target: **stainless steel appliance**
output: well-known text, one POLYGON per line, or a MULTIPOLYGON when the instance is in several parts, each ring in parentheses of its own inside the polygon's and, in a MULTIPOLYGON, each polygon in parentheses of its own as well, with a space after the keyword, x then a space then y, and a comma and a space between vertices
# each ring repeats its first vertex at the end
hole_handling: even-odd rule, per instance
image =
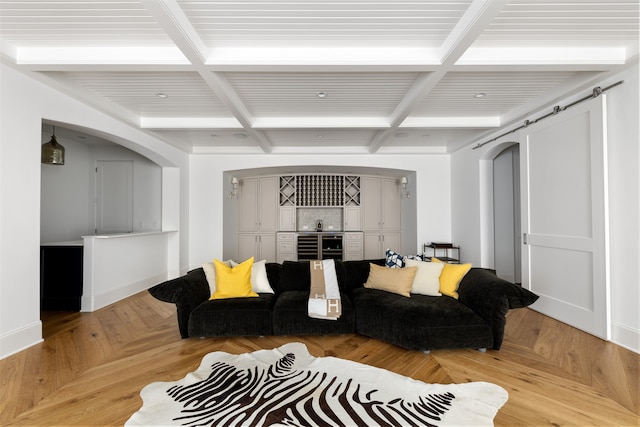
POLYGON ((298 233, 297 238, 297 246, 298 260, 334 259, 339 260, 343 260, 343 252, 344 248, 343 241, 344 233, 315 232, 317 233, 309 232, 311 233, 298 233))

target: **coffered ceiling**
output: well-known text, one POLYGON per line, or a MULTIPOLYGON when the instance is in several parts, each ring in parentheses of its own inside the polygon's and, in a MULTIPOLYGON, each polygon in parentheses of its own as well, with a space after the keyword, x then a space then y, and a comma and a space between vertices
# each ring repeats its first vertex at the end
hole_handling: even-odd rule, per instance
POLYGON ((638 60, 639 0, 278 0, 207 0, 14 1, 0 0, 0 45, 3 62, 190 153, 446 153, 479 141, 498 127, 518 123, 577 89, 589 92, 594 82, 638 60))

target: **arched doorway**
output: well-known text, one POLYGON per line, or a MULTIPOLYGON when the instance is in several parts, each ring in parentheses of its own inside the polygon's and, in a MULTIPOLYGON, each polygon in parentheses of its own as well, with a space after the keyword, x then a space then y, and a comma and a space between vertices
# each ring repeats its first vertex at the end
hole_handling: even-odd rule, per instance
POLYGON ((515 144, 508 147, 498 154, 493 160, 493 213, 494 235, 494 267, 498 276, 506 280, 516 283, 521 283, 521 227, 520 220, 521 216, 520 209, 520 172, 519 145, 515 144))

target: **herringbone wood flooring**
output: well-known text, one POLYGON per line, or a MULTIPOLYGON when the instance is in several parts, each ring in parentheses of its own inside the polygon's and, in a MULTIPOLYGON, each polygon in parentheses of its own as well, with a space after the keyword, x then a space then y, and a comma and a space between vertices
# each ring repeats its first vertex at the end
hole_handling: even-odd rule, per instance
POLYGON ((640 355, 603 341, 528 309, 509 311, 504 345, 500 351, 452 350, 424 353, 405 350, 376 340, 357 335, 290 337, 179 339, 174 305, 160 302, 143 292, 93 313, 43 313, 45 342, 0 361, 0 425, 100 425, 109 426, 122 425, 141 405, 139 391, 150 382, 177 380, 198 367, 202 356, 211 351, 240 353, 279 346, 290 341, 304 342, 314 356, 335 356, 379 367, 426 382, 441 383, 487 381, 503 386, 509 393, 509 400, 494 419, 497 426, 542 426, 546 425, 603 426, 639 426, 638 378, 640 355))

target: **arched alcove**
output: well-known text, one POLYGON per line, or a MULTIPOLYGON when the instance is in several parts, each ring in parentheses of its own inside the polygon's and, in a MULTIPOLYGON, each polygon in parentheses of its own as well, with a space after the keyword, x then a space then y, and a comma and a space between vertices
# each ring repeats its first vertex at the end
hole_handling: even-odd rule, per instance
POLYGON ((237 197, 228 197, 233 190, 232 177, 241 180, 246 177, 268 176, 272 175, 321 174, 372 176, 389 177, 396 180, 400 189, 402 177, 407 178, 407 183, 401 198, 401 243, 402 247, 394 249, 407 254, 414 254, 418 245, 417 236, 417 202, 416 171, 390 168, 350 166, 313 165, 290 165, 259 168, 254 168, 234 170, 228 170, 223 173, 222 192, 225 196, 223 203, 223 217, 224 225, 223 229, 224 253, 226 257, 233 257, 237 250, 236 242, 237 238, 237 218, 238 210, 237 197))
POLYGON ((491 268, 495 268, 495 257, 494 196, 494 160, 503 152, 511 147, 519 144, 515 141, 504 141, 492 147, 484 153, 480 159, 479 174, 480 213, 481 265, 491 268))

